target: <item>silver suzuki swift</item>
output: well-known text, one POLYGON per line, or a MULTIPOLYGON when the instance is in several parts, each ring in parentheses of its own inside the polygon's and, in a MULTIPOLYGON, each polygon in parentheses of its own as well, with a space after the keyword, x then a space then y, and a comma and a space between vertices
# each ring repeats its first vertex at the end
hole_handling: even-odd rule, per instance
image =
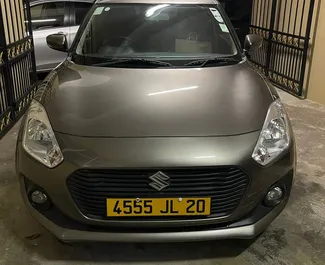
POLYGON ((64 34, 52 34, 46 39, 50 48, 68 53, 67 59, 52 71, 39 88, 23 120, 17 143, 16 164, 23 197, 28 211, 61 241, 108 241, 131 242, 193 241, 232 238, 252 238, 260 234, 281 212, 287 204, 292 187, 296 164, 295 140, 286 111, 276 91, 269 81, 250 64, 246 56, 262 45, 262 38, 249 34, 242 49, 233 28, 219 3, 214 0, 98 0, 86 16, 70 49, 64 34))

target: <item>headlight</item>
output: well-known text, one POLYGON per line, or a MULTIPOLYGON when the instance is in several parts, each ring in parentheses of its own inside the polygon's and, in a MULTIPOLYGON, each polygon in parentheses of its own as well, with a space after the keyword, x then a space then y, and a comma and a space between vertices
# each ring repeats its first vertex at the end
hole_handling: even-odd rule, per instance
POLYGON ((33 100, 27 113, 26 123, 25 125, 23 139, 23 147, 27 153, 46 166, 50 168, 53 168, 58 165, 63 161, 63 156, 54 134, 50 123, 45 110, 43 106, 37 100, 33 100))
POLYGON ((267 116, 262 129, 259 139, 252 155, 252 157, 255 161, 264 166, 269 164, 273 161, 284 151, 289 147, 290 141, 290 136, 289 123, 287 115, 282 102, 278 99, 271 104, 268 111, 267 116))

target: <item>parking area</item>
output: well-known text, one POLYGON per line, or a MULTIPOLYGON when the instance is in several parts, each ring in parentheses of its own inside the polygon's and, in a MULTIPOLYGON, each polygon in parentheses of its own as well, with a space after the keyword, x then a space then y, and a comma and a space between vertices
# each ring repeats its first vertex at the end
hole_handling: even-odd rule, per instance
POLYGON ((325 147, 325 106, 307 100, 301 101, 280 91, 292 121, 296 137, 298 149, 298 168, 292 195, 286 209, 261 236, 254 240, 246 241, 240 240, 218 241, 194 243, 162 244, 90 244, 64 245, 60 243, 48 232, 38 225, 26 211, 20 195, 14 165, 15 144, 19 123, 0 141, 0 265, 31 264, 35 265, 42 264, 52 265, 57 264, 170 264, 190 265, 199 264, 205 265, 212 264, 236 264, 240 265, 251 264, 325 264, 325 147))

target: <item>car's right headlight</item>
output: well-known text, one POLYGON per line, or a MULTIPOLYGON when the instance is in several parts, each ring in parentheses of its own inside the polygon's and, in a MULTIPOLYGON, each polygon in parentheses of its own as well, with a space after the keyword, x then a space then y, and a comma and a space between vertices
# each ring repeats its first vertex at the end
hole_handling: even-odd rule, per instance
POLYGON ((280 99, 273 102, 270 106, 261 132, 256 146, 252 155, 252 157, 255 161, 261 165, 265 166, 271 163, 285 151, 289 147, 291 139, 290 138, 290 132, 288 116, 280 99))
POLYGON ((60 164, 63 160, 63 156, 59 146, 56 139, 49 120, 45 109, 42 104, 35 100, 33 100, 28 110, 24 130, 22 143, 24 150, 34 158, 49 168, 53 168, 60 164))

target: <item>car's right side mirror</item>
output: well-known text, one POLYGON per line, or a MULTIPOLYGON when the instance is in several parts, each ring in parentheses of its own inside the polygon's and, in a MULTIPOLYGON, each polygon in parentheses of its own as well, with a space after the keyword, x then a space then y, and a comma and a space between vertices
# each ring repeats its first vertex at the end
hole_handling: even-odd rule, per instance
POLYGON ((66 35, 62 33, 58 33, 56 34, 52 34, 48 36, 47 35, 46 42, 47 40, 47 45, 51 48, 58 51, 67 52, 68 50, 68 45, 66 35))
POLYGON ((262 46, 263 42, 263 38, 260 36, 256 34, 249 34, 245 36, 244 49, 246 52, 250 52, 254 51, 258 49, 262 46))

